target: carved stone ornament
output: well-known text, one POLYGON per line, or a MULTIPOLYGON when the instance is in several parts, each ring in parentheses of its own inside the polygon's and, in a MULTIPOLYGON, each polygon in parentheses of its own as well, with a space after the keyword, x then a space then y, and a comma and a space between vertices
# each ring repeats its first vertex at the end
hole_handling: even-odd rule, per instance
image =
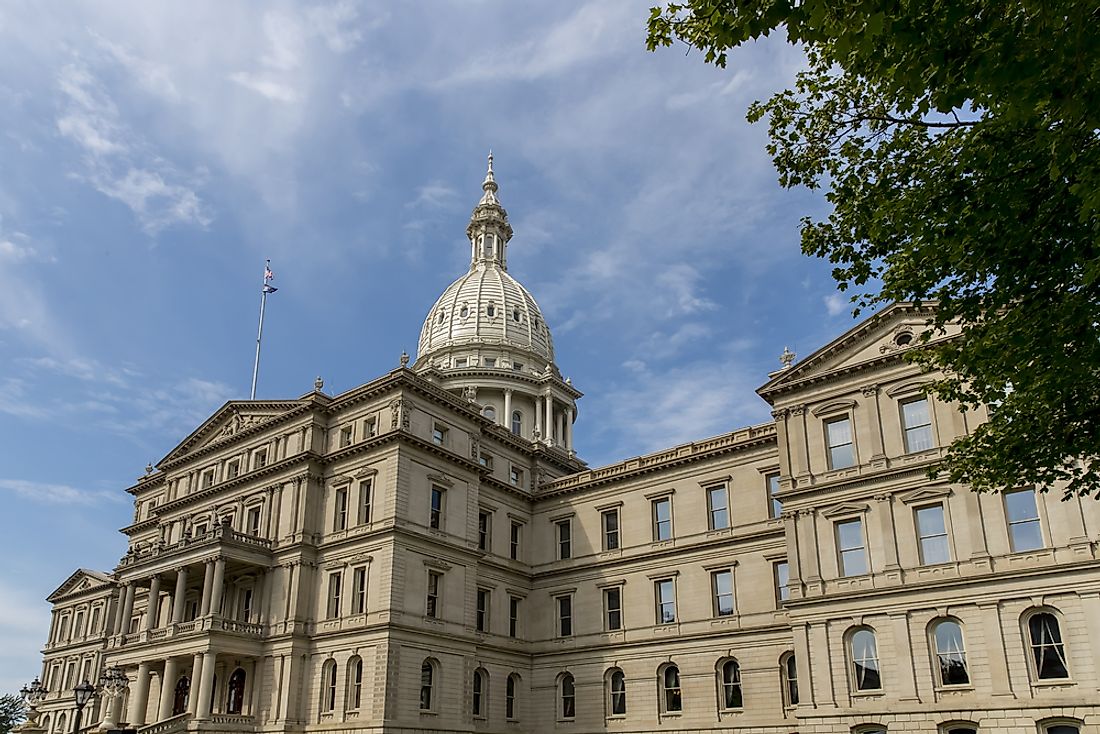
POLYGON ((868 398, 873 397, 879 393, 880 387, 876 384, 871 384, 861 388, 862 395, 868 398))
POLYGON ((792 416, 800 416, 804 414, 807 406, 804 404, 801 404, 790 407, 789 411, 792 416))
POLYGON ((787 416, 789 412, 787 408, 780 408, 772 411, 771 414, 774 420, 781 420, 787 416))
POLYGON ((480 441, 479 437, 475 435, 471 435, 470 440, 470 455, 472 459, 477 460, 479 459, 480 449, 480 441))
POLYGON ((396 431, 400 425, 401 430, 409 431, 410 426, 410 414, 411 404, 403 398, 396 398, 389 403, 392 415, 391 428, 396 431))
POLYGON ((477 390, 476 386, 468 385, 463 390, 463 394, 466 400, 471 403, 476 402, 477 394, 477 390))

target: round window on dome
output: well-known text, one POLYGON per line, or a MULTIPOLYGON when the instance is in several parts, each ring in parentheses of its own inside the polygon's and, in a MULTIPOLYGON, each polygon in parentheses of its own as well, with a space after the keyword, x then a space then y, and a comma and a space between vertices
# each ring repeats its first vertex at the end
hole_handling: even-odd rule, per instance
POLYGON ((521 321, 521 315, 520 311, 518 307, 513 309, 512 315, 514 321, 519 322, 521 321))
POLYGON ((495 305, 490 302, 487 306, 486 313, 489 318, 493 318, 495 315, 495 305))
POLYGON ((445 313, 442 309, 438 315, 438 324, 442 325, 444 323, 445 319, 445 313))
POLYGON ((469 316, 469 310, 468 306, 464 304, 460 310, 460 318, 465 319, 469 316))

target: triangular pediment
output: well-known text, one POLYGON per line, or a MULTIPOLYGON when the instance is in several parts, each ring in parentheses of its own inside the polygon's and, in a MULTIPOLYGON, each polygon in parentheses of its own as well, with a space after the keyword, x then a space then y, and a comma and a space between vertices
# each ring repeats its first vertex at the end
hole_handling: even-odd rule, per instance
MULTIPOLYGON (((802 383, 832 374, 843 373, 889 356, 899 354, 918 344, 918 340, 934 310, 934 306, 926 304, 920 306, 910 303, 896 303, 856 325, 844 334, 790 367, 772 375, 772 379, 757 391, 762 396, 784 391, 802 383)), ((948 338, 958 331, 950 330, 948 338)))
POLYGON ((231 441, 240 434, 280 417, 300 405, 300 401, 230 401, 225 404, 157 464, 158 468, 164 464, 181 458, 193 452, 214 444, 231 441))
POLYGON ((76 571, 52 593, 47 597, 47 601, 53 602, 70 594, 111 585, 111 579, 106 573, 81 568, 76 571))

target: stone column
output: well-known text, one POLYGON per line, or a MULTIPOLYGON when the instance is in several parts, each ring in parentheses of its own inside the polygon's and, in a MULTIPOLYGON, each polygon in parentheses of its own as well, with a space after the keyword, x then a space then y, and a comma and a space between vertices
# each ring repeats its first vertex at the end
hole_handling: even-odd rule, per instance
POLYGON ((810 465, 808 439, 805 416, 806 410, 806 405, 796 405, 789 409, 790 421, 788 425, 790 440, 793 444, 792 465, 792 476, 797 480, 804 480, 810 473, 810 465))
POLYGON ((199 615, 204 617, 210 613, 210 606, 214 574, 214 562, 209 560, 205 562, 204 579, 199 615))
POLYGON ((999 606, 997 602, 992 603, 979 603, 978 607, 981 614, 982 622, 981 626, 985 640, 985 647, 988 653, 988 663, 992 687, 993 696, 1013 696, 1004 641, 999 606))
POLYGON ((573 451, 572 430, 572 426, 575 419, 575 408, 571 406, 566 409, 564 424, 565 431, 564 436, 565 448, 569 451, 573 451))
POLYGON ((894 648, 897 658, 902 663, 898 667, 900 671, 900 697, 902 701, 918 701, 917 684, 915 674, 915 666, 905 664, 905 662, 914 660, 909 624, 908 613, 903 611, 889 614, 893 634, 894 648))
POLYGON ((132 616, 135 597, 135 585, 131 582, 125 583, 125 591, 122 606, 116 624, 116 630, 118 634, 124 634, 129 631, 129 622, 132 616))
POLYGON ((871 440, 871 449, 870 462, 885 458, 883 427, 879 398, 880 389, 878 385, 872 384, 862 388, 861 392, 866 402, 872 406, 871 425, 867 427, 867 434, 871 440))
POLYGON ((538 433, 541 438, 543 430, 542 428, 543 422, 542 418, 543 406, 543 401, 536 399, 535 402, 534 425, 533 427, 534 431, 538 433))
POLYGON ((512 397, 512 389, 504 389, 504 402, 503 415, 498 423, 511 431, 512 397))
POLYGON ((169 657, 165 662, 164 672, 162 676, 158 715, 158 721, 166 719, 172 716, 175 692, 175 687, 179 673, 179 659, 174 657, 169 657))
POLYGON ((139 728, 145 724, 146 711, 148 702, 149 686, 149 674, 150 664, 142 661, 139 665, 133 692, 130 699, 130 708, 128 714, 129 728, 139 728))
POLYGON ((560 409, 555 415, 557 428, 555 436, 555 440, 564 443, 564 414, 560 409))
POLYGON ((784 511, 781 515, 784 530, 785 542, 787 549, 788 571, 788 589, 793 598, 799 598, 803 596, 801 581, 803 576, 801 555, 799 547, 799 536, 796 525, 797 517, 795 511, 784 511))
POLYGON ((816 512, 813 508, 805 508, 797 511, 800 519, 799 523, 802 527, 798 533, 799 540, 805 544, 800 550, 800 557, 805 563, 802 570, 806 573, 800 579, 806 583, 808 592, 812 589, 808 588, 813 584, 813 592, 821 592, 821 578, 819 564, 819 551, 817 539, 816 512))
POLYGON ((885 564, 882 570, 891 571, 896 571, 900 569, 897 546, 897 536, 894 525, 893 510, 893 495, 884 493, 873 496, 877 504, 876 511, 879 517, 879 525, 885 556, 885 564))
POLYGON ((544 437, 551 446, 554 440, 553 429, 554 425, 553 410, 553 399, 551 394, 547 393, 544 397, 545 401, 544 420, 545 429, 544 430, 544 437))
POLYGON ((161 580, 159 574, 154 574, 151 581, 146 612, 145 631, 149 631, 155 628, 159 609, 159 601, 161 580))
POLYGON ((212 589, 210 597, 210 604, 209 613, 214 614, 220 614, 222 598, 224 590, 225 559, 220 557, 214 561, 214 568, 212 589))
POLYGON ((211 706, 215 669, 215 653, 211 651, 202 653, 201 674, 200 683, 198 688, 195 719, 209 719, 211 714, 211 706))
POLYGON ((175 588, 173 596, 173 602, 171 622, 175 624, 183 621, 184 613, 186 588, 188 577, 188 571, 187 567, 182 567, 178 569, 175 588))
POLYGON ((199 652, 194 654, 192 668, 192 672, 190 678, 190 692, 188 697, 187 712, 193 716, 196 714, 196 707, 198 699, 198 691, 203 670, 203 665, 204 653, 199 652))

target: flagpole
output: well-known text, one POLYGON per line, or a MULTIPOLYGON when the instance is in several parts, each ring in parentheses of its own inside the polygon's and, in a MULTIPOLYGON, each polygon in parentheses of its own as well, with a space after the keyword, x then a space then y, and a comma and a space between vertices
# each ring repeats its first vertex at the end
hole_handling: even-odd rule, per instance
POLYGON ((265 265, 265 274, 263 283, 259 316, 259 322, 253 373, 251 385, 250 400, 255 400, 258 376, 258 372, 261 349, 262 335, 266 302, 266 299, 268 294, 267 275, 270 271, 270 260, 268 259, 265 265))

